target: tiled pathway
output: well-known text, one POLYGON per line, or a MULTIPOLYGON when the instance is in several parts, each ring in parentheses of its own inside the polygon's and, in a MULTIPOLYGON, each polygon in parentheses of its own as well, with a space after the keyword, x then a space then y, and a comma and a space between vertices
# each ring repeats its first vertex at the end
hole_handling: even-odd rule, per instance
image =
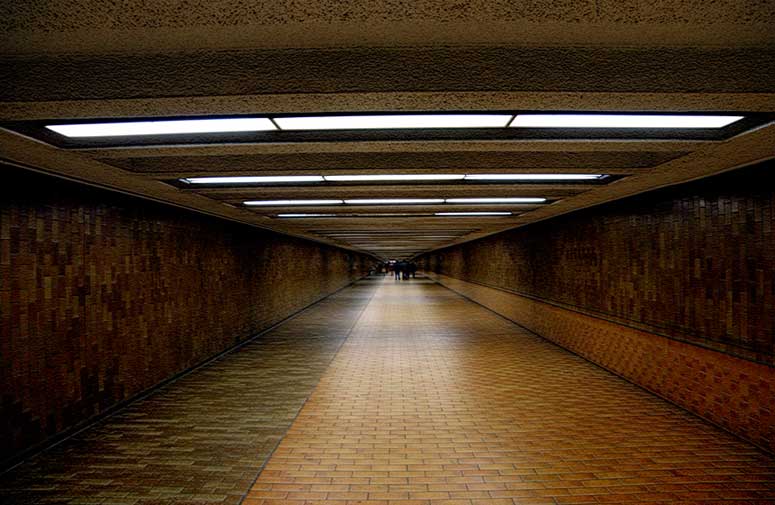
POLYGON ((374 298, 246 498, 246 505, 311 504, 433 505, 611 503, 775 503, 775 460, 749 445, 581 359, 533 335, 448 290, 428 282, 400 283, 387 280, 374 298))
POLYGON ((80 434, 0 477, 0 505, 47 503, 132 505, 237 504, 242 500, 262 466, 297 414, 376 289, 375 281, 366 281, 332 296, 224 358, 177 381, 145 400, 137 402, 101 424, 80 434))
POLYGON ((522 329, 446 289, 424 280, 398 283, 378 277, 341 292, 224 359, 184 379, 0 478, 0 503, 202 504, 239 502, 248 490, 245 505, 295 504, 456 505, 531 503, 775 503, 775 460, 751 446, 522 329), (252 480, 290 423, 291 427, 251 489, 252 480), (317 383, 316 389, 293 422, 298 410, 317 383))

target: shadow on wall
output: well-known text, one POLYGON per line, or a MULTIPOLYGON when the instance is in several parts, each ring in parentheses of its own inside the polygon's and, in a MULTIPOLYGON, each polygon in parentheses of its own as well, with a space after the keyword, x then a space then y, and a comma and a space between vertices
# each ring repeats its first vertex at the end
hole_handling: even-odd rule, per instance
POLYGON ((0 341, 0 454, 14 457, 244 340, 364 275, 373 259, 355 253, 41 175, 3 165, 6 178, 0 206, 0 315, 2 334, 0 341))

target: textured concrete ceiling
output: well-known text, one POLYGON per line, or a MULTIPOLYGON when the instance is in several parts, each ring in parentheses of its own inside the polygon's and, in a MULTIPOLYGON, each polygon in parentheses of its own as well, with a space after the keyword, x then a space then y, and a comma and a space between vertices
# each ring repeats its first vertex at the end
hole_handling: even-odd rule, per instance
POLYGON ((679 0, 533 0, 529 1, 495 0, 444 1, 368 0, 280 0, 261 2, 212 0, 207 2, 190 2, 185 0, 125 1, 61 0, 28 0, 0 3, 0 30, 8 46, 15 52, 57 51, 64 52, 89 50, 104 51, 241 47, 296 48, 375 46, 511 45, 554 46, 600 45, 605 46, 690 46, 765 45, 774 41, 769 26, 775 14, 773 2, 750 0, 683 1, 679 0))
MULTIPOLYGON (((696 112, 775 112, 775 1, 628 1, 334 2, 322 1, 230 2, 41 0, 0 4, 0 122, 60 119, 311 112, 508 110, 696 112)), ((389 256, 391 244, 404 244, 415 252, 473 238, 666 185, 702 177, 775 156, 775 127, 768 124, 727 140, 504 140, 267 142, 205 145, 61 149, 8 130, 0 130, 0 157, 16 164, 263 227, 389 256), (189 190, 167 183, 172 178, 202 175, 378 173, 568 172, 617 174, 622 177, 608 185, 518 185, 390 184, 189 190), (506 196, 550 197, 550 205, 505 207, 516 216, 492 218, 386 217, 275 219, 278 209, 246 208, 239 203, 245 199, 506 196)), ((366 208, 309 208, 302 212, 366 213, 433 212, 437 207, 370 207, 366 208)))

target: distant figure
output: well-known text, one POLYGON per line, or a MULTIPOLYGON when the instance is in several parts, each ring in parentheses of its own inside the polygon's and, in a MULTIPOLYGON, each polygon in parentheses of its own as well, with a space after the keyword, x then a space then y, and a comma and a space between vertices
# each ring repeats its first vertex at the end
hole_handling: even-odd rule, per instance
POLYGON ((412 278, 416 278, 417 265, 414 262, 410 262, 408 267, 408 271, 412 278))
POLYGON ((393 277, 397 280, 401 280, 402 270, 402 262, 396 262, 394 265, 394 269, 395 277, 393 277))

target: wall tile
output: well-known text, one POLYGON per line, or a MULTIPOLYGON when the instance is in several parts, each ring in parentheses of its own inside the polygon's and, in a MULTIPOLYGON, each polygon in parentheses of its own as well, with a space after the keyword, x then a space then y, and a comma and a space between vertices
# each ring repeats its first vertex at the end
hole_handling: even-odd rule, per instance
POLYGON ((504 289, 638 327, 645 330, 769 364, 775 363, 775 239, 772 232, 775 207, 775 163, 771 162, 708 179, 653 192, 538 223, 425 256, 425 265, 443 274, 504 289))
POLYGON ((4 178, 0 208, 0 406, 0 453, 9 456, 40 442, 240 342, 364 274, 369 259, 350 252, 39 175, 3 166, 4 178))
POLYGON ((422 266, 447 285, 535 332, 745 438, 775 451, 775 241, 772 233, 775 204, 775 164, 768 163, 700 181, 653 192, 513 230, 421 257, 422 266))

